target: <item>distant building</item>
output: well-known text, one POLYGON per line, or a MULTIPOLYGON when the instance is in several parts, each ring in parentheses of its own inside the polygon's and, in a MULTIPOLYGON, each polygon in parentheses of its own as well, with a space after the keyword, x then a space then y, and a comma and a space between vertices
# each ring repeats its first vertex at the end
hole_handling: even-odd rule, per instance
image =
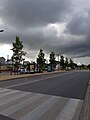
POLYGON ((5 65, 5 58, 4 57, 0 57, 0 63, 1 65, 5 65))
POLYGON ((12 65, 13 63, 11 59, 7 59, 6 64, 8 65, 12 65))
POLYGON ((24 60, 23 65, 27 65, 31 63, 29 61, 25 61, 24 60))
POLYGON ((27 69, 28 71, 30 68, 30 62, 28 61, 24 61, 23 63, 23 67, 27 69))

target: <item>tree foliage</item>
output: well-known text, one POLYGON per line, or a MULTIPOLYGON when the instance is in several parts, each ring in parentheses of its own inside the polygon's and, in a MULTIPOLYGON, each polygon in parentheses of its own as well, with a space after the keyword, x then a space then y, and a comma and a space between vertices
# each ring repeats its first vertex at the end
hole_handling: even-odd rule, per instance
POLYGON ((90 71, 90 63, 87 67, 90 71))
POLYGON ((65 67, 68 67, 69 65, 68 57, 67 59, 66 57, 65 63, 65 67))
POLYGON ((81 65, 82 69, 87 70, 88 68, 88 66, 83 64, 81 65))
POLYGON ((55 55, 55 53, 53 52, 51 52, 49 60, 51 65, 54 67, 55 67, 56 63, 55 58, 56 60, 55 55))
POLYGON ((65 66, 64 61, 64 57, 65 56, 61 55, 60 64, 62 68, 63 70, 65 66))
POLYGON ((73 70, 75 67, 75 65, 72 59, 70 59, 69 67, 70 66, 73 70))
POLYGON ((37 62, 38 66, 39 64, 39 69, 40 71, 44 69, 45 67, 45 63, 46 59, 44 58, 45 56, 45 54, 44 54, 42 49, 40 49, 40 51, 38 55, 37 62))
POLYGON ((17 35, 16 38, 15 43, 12 43, 13 47, 11 50, 13 51, 12 60, 13 64, 14 62, 14 67, 18 69, 20 64, 24 59, 23 56, 25 56, 26 52, 25 52, 21 49, 23 49, 23 43, 17 35))

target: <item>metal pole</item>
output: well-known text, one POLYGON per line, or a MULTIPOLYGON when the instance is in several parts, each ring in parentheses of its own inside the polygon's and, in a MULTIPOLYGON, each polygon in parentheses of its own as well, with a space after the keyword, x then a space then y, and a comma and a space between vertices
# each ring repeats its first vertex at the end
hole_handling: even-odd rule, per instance
MULTIPOLYGON (((1 62, 0 64, 0 74, 1 72, 1 62)), ((0 30, 0 32, 4 32, 4 30, 0 30)))
POLYGON ((4 30, 0 30, 0 32, 4 32, 4 30))

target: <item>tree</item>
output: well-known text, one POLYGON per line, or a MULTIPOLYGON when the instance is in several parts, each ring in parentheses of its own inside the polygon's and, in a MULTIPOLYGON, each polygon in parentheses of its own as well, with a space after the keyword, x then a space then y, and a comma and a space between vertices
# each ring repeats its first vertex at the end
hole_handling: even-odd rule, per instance
POLYGON ((87 70, 88 68, 88 66, 83 64, 81 65, 82 69, 87 70))
POLYGON ((64 57, 65 56, 61 55, 60 64, 62 68, 63 70, 65 66, 64 61, 64 57))
POLYGON ((68 67, 69 65, 68 58, 66 58, 65 63, 65 67, 68 67))
POLYGON ((69 67, 70 66, 73 70, 75 66, 74 67, 74 63, 72 59, 70 59, 69 67))
POLYGON ((23 48, 23 43, 17 35, 16 38, 15 43, 12 43, 13 47, 11 50, 13 51, 12 60, 12 61, 14 64, 14 68, 17 69, 17 73, 18 75, 18 70, 20 63, 24 60, 23 56, 27 55, 25 54, 27 53, 22 50, 23 48))
POLYGON ((74 63, 75 68, 79 68, 78 67, 77 63, 74 63))
POLYGON ((45 54, 44 54, 42 49, 40 49, 40 51, 38 55, 37 62, 37 64, 39 65, 39 69, 40 73, 42 69, 43 71, 45 67, 45 61, 46 61, 44 57, 45 57, 45 54))
POLYGON ((90 71, 90 63, 87 67, 90 71))
POLYGON ((50 64, 53 66, 51 67, 55 67, 56 63, 55 58, 55 53, 53 52, 51 52, 49 62, 50 60, 50 64))

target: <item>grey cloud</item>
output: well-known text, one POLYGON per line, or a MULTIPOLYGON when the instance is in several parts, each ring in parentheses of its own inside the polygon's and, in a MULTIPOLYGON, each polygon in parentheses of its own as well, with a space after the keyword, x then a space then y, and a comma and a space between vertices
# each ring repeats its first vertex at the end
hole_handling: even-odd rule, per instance
POLYGON ((81 11, 78 15, 78 13, 72 16, 72 18, 68 24, 67 25, 67 31, 72 34, 79 35, 83 34, 81 35, 85 34, 89 34, 90 32, 90 14, 89 10, 87 11, 81 11))
POLYGON ((57 54, 65 54, 73 58, 76 57, 81 57, 90 56, 90 35, 89 37, 90 29, 90 23, 89 25, 90 18, 90 14, 89 10, 81 13, 72 14, 76 11, 70 11, 72 8, 72 4, 70 0, 4 0, 0 0, 1 4, 0 5, 0 18, 4 21, 3 28, 5 31, 4 33, 0 34, 0 43, 8 43, 10 44, 15 41, 15 36, 18 35, 23 42, 24 44, 24 49, 28 52, 27 57, 29 57, 33 58, 37 55, 38 51, 38 50, 42 48, 47 53, 51 51, 53 51, 57 54), (62 32, 61 36, 57 36, 57 30, 51 26, 51 30, 46 27, 51 23, 67 23, 66 30, 62 32), (66 16, 68 16, 68 19, 66 19, 66 16))
POLYGON ((76 38, 75 38, 71 36, 68 37, 67 35, 68 38, 65 38, 63 35, 60 39, 60 41, 58 41, 57 45, 53 45, 48 48, 49 51, 52 50, 56 52, 58 54, 64 54, 73 58, 76 57, 84 57, 88 56, 89 58, 90 54, 90 42, 89 37, 90 39, 89 35, 88 38, 86 35, 83 39, 83 36, 81 40, 80 40, 79 36, 77 41, 76 38), (62 42, 63 40, 63 44, 62 42), (68 40, 70 41, 67 41, 68 40))
POLYGON ((70 6, 71 4, 70 0, 65 0, 67 1, 61 0, 4 0, 4 5, 3 3, 4 8, 2 9, 0 14, 2 17, 4 22, 7 24, 16 26, 21 27, 23 26, 26 27, 34 25, 38 25, 50 23, 54 23, 62 19, 64 20, 63 17, 64 16, 68 13, 71 8, 70 6))
MULTIPOLYGON (((49 30, 50 34, 49 35, 49 32, 47 36, 44 35, 46 30, 44 31, 43 32, 43 28, 39 27, 41 28, 37 27, 39 28, 34 28, 27 30, 23 32, 23 30, 19 32, 20 39, 22 40, 24 44, 24 48, 27 52, 28 53, 27 56, 30 57, 34 58, 37 54, 37 51, 42 48, 43 49, 44 49, 46 53, 51 52, 49 51, 53 51, 57 54, 66 54, 67 56, 71 56, 73 58, 75 57, 90 56, 90 45, 89 36, 82 37, 84 36, 79 37, 74 36, 66 34, 67 35, 61 35, 59 38, 56 34, 56 31, 52 30, 51 30, 53 34, 52 35, 50 31, 49 30), (32 55, 30 54, 35 53, 32 55), (31 52, 34 51, 36 52, 31 52)), ((16 31, 13 32, 9 31, 7 35, 2 36, 2 41, 3 39, 5 43, 11 42, 11 43, 15 41, 15 39, 16 31)))
MULTIPOLYGON (((70 56, 75 57, 73 56, 80 57, 84 57, 88 56, 89 58, 90 54, 90 51, 89 53, 90 49, 90 34, 89 36, 90 32, 90 23, 89 25, 90 19, 90 10, 88 9, 86 10, 82 10, 72 16, 72 18, 68 23, 66 27, 68 28, 66 29, 65 33, 76 36, 78 39, 78 41, 76 41, 76 43, 73 44, 73 42, 69 47, 65 47, 68 49, 66 49, 68 52, 70 56), (79 37, 79 36, 83 36, 82 37, 81 41, 79 37), (80 40, 80 42, 78 42, 79 40, 80 40)), ((75 40, 71 37, 71 38, 73 41, 75 40)))

